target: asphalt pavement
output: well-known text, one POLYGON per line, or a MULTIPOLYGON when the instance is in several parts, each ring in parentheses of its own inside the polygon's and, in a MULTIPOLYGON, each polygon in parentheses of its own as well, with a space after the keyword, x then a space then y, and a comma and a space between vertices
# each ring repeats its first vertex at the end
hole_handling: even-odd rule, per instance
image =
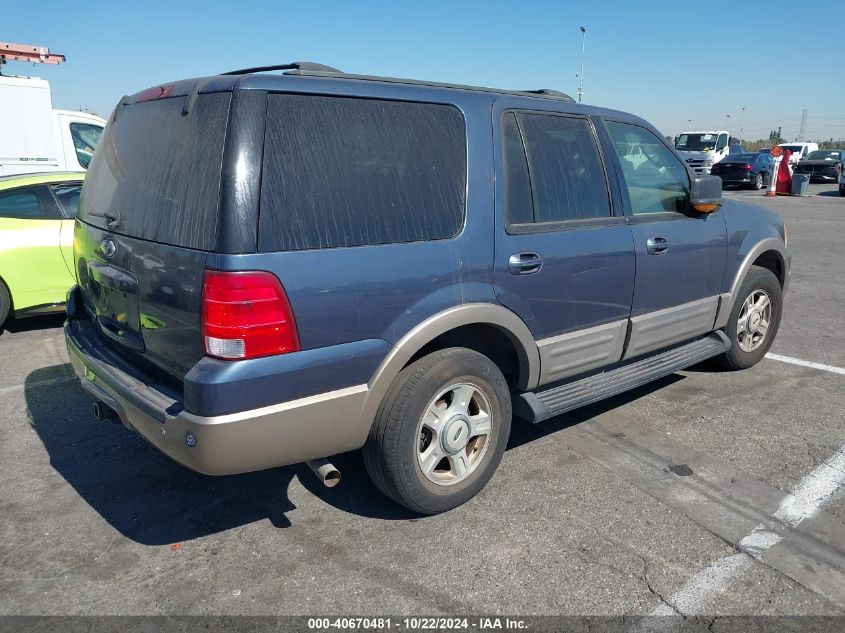
POLYGON ((338 488, 324 489, 303 465, 223 478, 200 476, 177 465, 122 427, 93 420, 90 402, 73 379, 58 318, 15 322, 0 338, 0 615, 19 614, 253 614, 552 614, 636 616, 657 613, 692 615, 842 615, 845 611, 845 500, 841 484, 845 460, 845 258, 845 201, 832 185, 811 185, 812 197, 770 199, 750 190, 725 194, 776 209, 787 220, 794 269, 779 335, 771 351, 782 360, 767 359, 748 371, 725 373, 703 364, 638 390, 533 427, 517 422, 498 474, 481 494, 464 506, 438 517, 416 517, 381 497, 368 480, 357 453, 335 459, 344 477, 338 488))

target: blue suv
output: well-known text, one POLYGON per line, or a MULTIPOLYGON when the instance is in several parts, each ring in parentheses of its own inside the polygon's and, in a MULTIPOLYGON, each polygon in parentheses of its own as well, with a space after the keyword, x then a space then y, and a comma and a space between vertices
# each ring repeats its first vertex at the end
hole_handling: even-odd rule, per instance
POLYGON ((334 474, 324 458, 360 448, 373 483, 394 500, 419 513, 439 513, 461 504, 480 491, 501 461, 514 415, 533 424, 713 357, 730 369, 749 368, 763 357, 776 335, 791 265, 783 222, 777 215, 753 205, 723 199, 718 177, 694 175, 655 128, 631 114, 583 105, 556 91, 510 91, 353 75, 308 62, 180 81, 123 98, 114 110, 87 174, 75 228, 74 251, 78 286, 69 293, 66 341, 73 366, 99 417, 119 420, 175 460, 202 473, 221 475, 308 461, 330 480, 334 474))

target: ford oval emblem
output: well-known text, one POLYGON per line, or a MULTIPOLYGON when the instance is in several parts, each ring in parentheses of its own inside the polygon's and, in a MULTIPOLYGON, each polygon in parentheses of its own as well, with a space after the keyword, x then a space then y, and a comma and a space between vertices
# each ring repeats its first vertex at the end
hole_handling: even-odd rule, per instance
POLYGON ((116 246, 111 238, 106 238, 101 241, 100 246, 101 250, 103 254, 106 258, 111 258, 115 254, 116 250, 116 246))

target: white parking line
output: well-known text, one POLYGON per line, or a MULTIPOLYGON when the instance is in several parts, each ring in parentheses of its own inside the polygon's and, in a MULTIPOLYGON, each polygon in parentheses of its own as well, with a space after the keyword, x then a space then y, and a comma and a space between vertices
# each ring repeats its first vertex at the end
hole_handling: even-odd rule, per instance
MULTIPOLYGON (((665 603, 653 610, 651 616, 686 616, 699 614, 712 603, 714 599, 751 566, 752 560, 784 538, 782 534, 774 532, 765 524, 761 523, 740 540, 737 546, 741 553, 733 554, 718 560, 691 578, 682 588, 665 599, 665 603)), ((795 528, 804 520, 816 514, 824 504, 845 487, 845 445, 829 459, 809 472, 783 500, 776 511, 772 515, 772 519, 786 528, 795 528)), ((671 622, 667 621, 658 626, 648 625, 639 628, 674 630, 674 617, 671 622)))
POLYGON ((845 375, 845 369, 839 367, 812 362, 772 353, 767 353, 765 357, 769 359, 793 364, 797 365, 826 371, 838 374, 845 375))

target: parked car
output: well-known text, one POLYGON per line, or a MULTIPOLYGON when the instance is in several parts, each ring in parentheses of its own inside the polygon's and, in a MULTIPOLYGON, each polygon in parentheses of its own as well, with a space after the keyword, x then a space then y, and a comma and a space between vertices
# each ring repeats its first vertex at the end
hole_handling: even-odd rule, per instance
POLYGON ((363 447, 364 464, 378 489, 417 513, 436 513, 455 507, 479 493, 497 467, 507 444, 513 413, 533 424, 713 357, 735 370, 761 361, 778 330, 791 261, 782 220, 766 208, 722 198, 719 178, 695 175, 654 127, 632 114, 577 104, 555 91, 520 92, 345 74, 325 66, 299 63, 170 83, 122 99, 111 117, 83 188, 73 244, 79 286, 70 293, 65 333, 71 362, 100 419, 117 418, 175 460, 205 474, 236 473, 307 461, 319 472, 329 464, 312 461, 363 447))
POLYGON ((711 173, 720 177, 724 185, 749 187, 758 190, 769 184, 773 170, 773 159, 769 154, 753 153, 744 153, 730 156, 713 166, 711 173))
POLYGON ((63 311, 68 289, 75 284, 72 249, 73 224, 84 173, 54 173, 7 176, 0 177, 0 327, 11 314, 17 318, 40 314, 63 311))
POLYGON ((795 173, 810 174, 811 181, 832 182, 838 183, 845 167, 845 150, 837 149, 833 150, 817 150, 810 153, 795 166, 795 173))

